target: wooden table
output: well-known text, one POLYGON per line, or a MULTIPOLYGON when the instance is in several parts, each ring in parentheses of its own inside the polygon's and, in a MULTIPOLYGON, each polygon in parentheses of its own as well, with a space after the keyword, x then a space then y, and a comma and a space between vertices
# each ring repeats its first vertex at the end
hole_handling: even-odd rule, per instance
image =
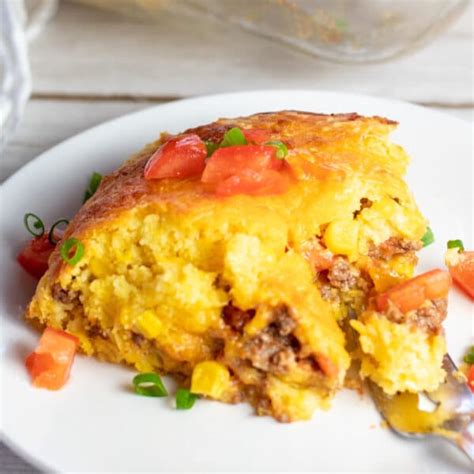
MULTIPOLYGON (((62 2, 58 14, 31 46, 30 52, 34 84, 32 96, 18 130, 2 155, 0 181, 4 180, 24 164, 52 146, 75 134, 104 121, 148 106, 183 97, 229 91, 271 88, 296 88, 336 90, 390 97, 410 101, 474 122, 473 71, 473 5, 440 37, 421 51, 388 63, 358 66, 328 63, 305 54, 210 19, 202 19, 189 23, 165 13, 156 23, 150 24, 62 2)), ((0 472, 11 473, 38 472, 0 444, 0 472)))

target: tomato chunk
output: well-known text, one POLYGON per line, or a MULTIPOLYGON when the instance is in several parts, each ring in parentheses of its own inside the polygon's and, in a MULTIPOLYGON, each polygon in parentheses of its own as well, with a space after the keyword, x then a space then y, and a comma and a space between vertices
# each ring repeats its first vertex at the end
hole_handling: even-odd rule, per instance
POLYGON ((259 173, 266 169, 279 170, 283 168, 284 162, 276 158, 275 148, 271 146, 253 145, 239 145, 217 149, 209 160, 203 173, 201 180, 206 183, 219 183, 232 176, 239 175, 244 171, 249 170, 259 173))
POLYGON ((266 142, 271 141, 271 136, 269 132, 265 130, 261 129, 253 129, 249 130, 241 129, 247 141, 251 144, 262 145, 266 142))
POLYGON ((42 236, 34 238, 27 243, 17 257, 17 260, 24 270, 34 277, 39 279, 48 270, 48 261, 51 254, 55 247, 56 246, 50 243, 47 234, 43 234, 42 236))
POLYGON ((471 365, 469 368, 468 374, 467 376, 468 382, 467 382, 470 389, 474 394, 474 365, 471 365))
POLYGON ((420 275, 393 287, 386 292, 378 296, 376 300, 376 306, 379 311, 384 311, 388 309, 389 301, 395 305, 398 309, 404 313, 418 308, 427 300, 442 298, 446 297, 450 288, 451 280, 449 273, 438 269, 436 269, 420 275))
POLYGON ((217 149, 208 161, 201 179, 202 182, 215 185, 215 193, 220 196, 228 196, 236 194, 264 195, 284 193, 291 183, 292 178, 290 166, 283 160, 276 158, 276 150, 274 146, 252 145, 237 145, 217 149))
POLYGON ((55 363, 53 357, 48 353, 40 353, 32 352, 26 359, 25 364, 31 376, 32 380, 36 380, 44 373, 50 371, 54 369, 55 363))
POLYGON ((329 377, 330 378, 336 378, 339 372, 338 368, 334 362, 326 356, 320 353, 315 354, 315 356, 317 362, 323 373, 329 377))
POLYGON ((176 137, 172 138, 162 145, 150 158, 145 166, 144 175, 145 179, 178 178, 183 178, 199 176, 204 169, 207 152, 206 146, 199 136, 195 134, 184 134, 176 137))
POLYGON ((65 384, 68 379, 78 344, 77 338, 63 331, 50 328, 46 328, 41 337, 38 346, 35 351, 28 356, 25 363, 32 380, 33 386, 44 388, 51 390, 58 390, 65 384))
POLYGON ((474 251, 465 251, 459 254, 459 260, 457 264, 453 266, 448 267, 451 275, 455 283, 468 295, 474 300, 474 251))

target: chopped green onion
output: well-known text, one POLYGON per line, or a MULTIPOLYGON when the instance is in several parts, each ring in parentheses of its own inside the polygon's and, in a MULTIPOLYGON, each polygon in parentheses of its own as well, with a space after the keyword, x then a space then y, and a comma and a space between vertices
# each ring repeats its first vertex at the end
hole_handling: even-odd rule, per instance
POLYGON ((435 241, 434 235, 431 228, 429 227, 427 227, 427 229, 421 240, 423 243, 423 247, 425 247, 431 244, 435 241))
POLYGON ((283 159, 287 156, 288 152, 288 150, 286 146, 283 142, 275 140, 276 141, 270 141, 265 143, 265 145, 267 145, 272 146, 276 148, 276 157, 279 159, 283 159))
POLYGON ((69 224, 69 220, 67 219, 60 219, 53 224, 49 232, 48 237, 49 242, 53 245, 56 245, 58 241, 56 240, 54 235, 54 231, 58 225, 63 224, 63 223, 67 225, 69 224))
POLYGON ((84 254, 84 247, 81 241, 75 238, 69 238, 61 245, 60 250, 60 254, 64 261, 69 264, 73 266, 77 264, 80 261, 84 254), (70 257, 71 250, 75 249, 74 254, 70 257))
POLYGON ((239 145, 246 145, 247 141, 241 129, 236 127, 230 129, 225 133, 222 141, 220 144, 221 147, 225 147, 239 145))
POLYGON ((186 410, 192 408, 198 396, 192 393, 188 389, 179 388, 176 393, 176 408, 179 410, 186 410))
POLYGON ((154 373, 142 373, 137 375, 133 378, 133 382, 135 393, 145 396, 152 397, 164 397, 168 395, 168 393, 159 375, 154 373))
POLYGON ((465 356, 464 358, 464 362, 470 365, 474 365, 474 346, 471 346, 468 352, 465 356))
POLYGON ((448 249, 457 248, 462 252, 464 251, 464 248, 462 240, 457 239, 455 240, 449 240, 447 243, 447 247, 448 249))
POLYGON ((45 231, 44 223, 38 216, 32 213, 26 213, 24 217, 23 221, 26 228, 34 237, 39 237, 43 235, 45 231), (34 221, 30 224, 31 219, 34 221))
POLYGON ((100 173, 94 172, 91 176, 88 189, 85 192, 84 196, 83 203, 85 202, 93 196, 97 190, 102 180, 102 176, 100 173))
POLYGON ((207 150, 207 157, 209 158, 219 147, 220 146, 216 143, 212 141, 209 140, 204 142, 207 150))

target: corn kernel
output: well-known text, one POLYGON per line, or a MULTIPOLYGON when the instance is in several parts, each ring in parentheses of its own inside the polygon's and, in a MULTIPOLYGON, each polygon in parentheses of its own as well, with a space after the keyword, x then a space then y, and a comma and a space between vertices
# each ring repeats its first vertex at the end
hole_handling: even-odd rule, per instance
POLYGON ((102 278, 106 276, 107 276, 107 272, 108 270, 107 266, 103 264, 101 260, 93 258, 89 261, 89 267, 93 275, 98 278, 102 278))
POLYGON ((389 264, 393 271, 403 279, 408 279, 412 277, 414 272, 415 261, 402 255, 393 257, 389 264))
POLYGON ((358 221, 352 220, 338 220, 330 223, 324 235, 324 241, 329 250, 336 254, 340 254, 348 256, 351 260, 357 258, 358 248, 358 240, 360 224, 358 221))
POLYGON ((230 383, 230 375, 226 367, 219 363, 214 361, 206 361, 197 364, 193 370, 191 386, 191 392, 208 396, 212 398, 219 399, 229 387, 230 383))
POLYGON ((138 316, 136 322, 137 330, 147 338, 152 339, 157 337, 162 330, 163 324, 153 311, 149 310, 146 310, 138 316))

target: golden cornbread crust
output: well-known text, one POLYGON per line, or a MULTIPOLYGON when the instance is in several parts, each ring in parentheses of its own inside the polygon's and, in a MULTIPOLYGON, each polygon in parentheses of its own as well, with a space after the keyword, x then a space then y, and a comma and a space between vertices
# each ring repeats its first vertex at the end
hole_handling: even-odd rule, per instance
MULTIPOLYGON (((144 180, 143 173, 146 163, 149 158, 170 135, 164 133, 160 138, 146 147, 127 161, 123 166, 109 176, 104 177, 98 192, 78 213, 67 230, 66 238, 72 235, 79 235, 109 219, 111 215, 147 202, 153 203, 157 201, 168 202, 179 208, 184 209, 198 199, 212 196, 205 185, 197 180, 168 180, 164 181, 144 180)), ((284 140, 289 148, 304 148, 320 144, 329 147, 333 144, 344 144, 346 139, 354 139, 354 135, 361 135, 366 131, 379 131, 386 136, 398 123, 379 116, 369 117, 360 116, 356 113, 334 114, 322 114, 293 111, 281 111, 256 114, 248 117, 232 119, 221 119, 210 124, 186 130, 184 133, 195 133, 204 140, 220 141, 227 130, 233 127, 268 130, 284 140)), ((55 275, 60 267, 65 265, 58 252, 54 252, 50 264, 50 269, 55 275)))
POLYGON ((79 337, 82 351, 108 361, 133 365, 140 371, 154 371, 176 375, 181 384, 206 397, 226 402, 249 401, 259 414, 268 414, 283 422, 308 419, 316 408, 325 408, 336 391, 341 388, 352 357, 362 360, 362 374, 386 385, 390 393, 399 388, 415 391, 436 385, 442 377, 439 354, 444 342, 441 332, 426 336, 421 327, 384 322, 385 315, 363 316, 372 309, 372 295, 412 276, 417 259, 415 254, 427 225, 404 181, 408 158, 403 149, 387 140, 396 123, 387 119, 349 114, 328 115, 294 111, 280 111, 218 121, 185 131, 218 143, 229 128, 265 130, 273 140, 284 141, 289 151, 286 158, 296 179, 286 194, 263 196, 236 195, 220 199, 198 179, 144 180, 143 171, 148 159, 171 135, 164 134, 103 180, 96 194, 83 206, 68 227, 63 238, 76 237, 84 243, 85 255, 75 267, 64 263, 57 248, 51 256, 49 270, 41 280, 25 317, 41 324, 63 329, 79 337), (382 365, 377 359, 393 350, 375 339, 409 332, 417 348, 405 345, 398 364, 421 355, 436 368, 422 379, 410 372, 408 382, 396 361, 382 365), (349 319, 359 319, 353 330, 363 338, 361 348, 347 346, 343 330, 349 319), (310 257, 316 247, 332 257, 330 267, 319 270, 310 257))

